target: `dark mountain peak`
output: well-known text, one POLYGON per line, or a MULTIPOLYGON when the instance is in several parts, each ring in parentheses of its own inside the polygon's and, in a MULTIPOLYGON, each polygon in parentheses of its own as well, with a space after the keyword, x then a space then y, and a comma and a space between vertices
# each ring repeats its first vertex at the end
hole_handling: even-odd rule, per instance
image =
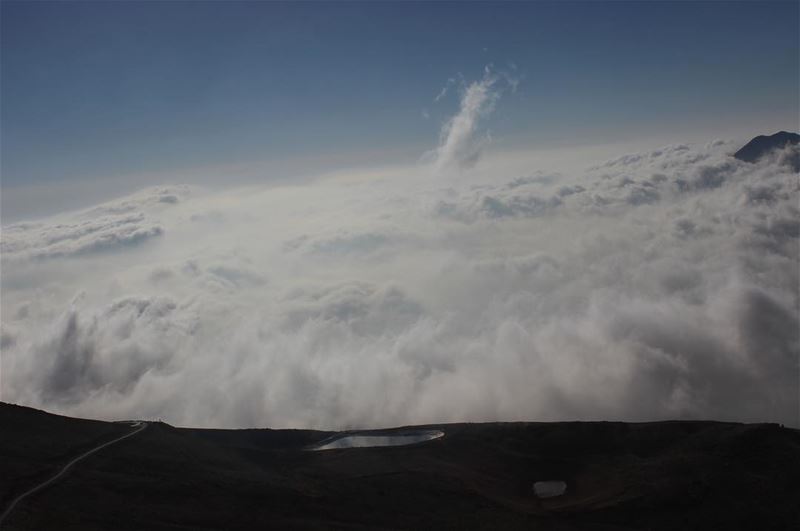
POLYGON ((755 162, 769 152, 775 149, 781 149, 789 145, 794 145, 800 143, 800 134, 783 131, 781 131, 769 136, 761 135, 756 137, 751 140, 734 154, 734 157, 745 162, 755 162))

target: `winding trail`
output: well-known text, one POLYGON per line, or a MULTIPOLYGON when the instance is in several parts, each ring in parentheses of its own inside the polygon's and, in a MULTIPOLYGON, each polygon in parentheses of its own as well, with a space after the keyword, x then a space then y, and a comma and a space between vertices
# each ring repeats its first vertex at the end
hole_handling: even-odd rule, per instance
POLYGON ((138 427, 138 429, 112 440, 102 444, 76 457, 62 467, 58 473, 49 479, 31 488, 14 499, 0 516, 0 526, 2 526, 4 521, 20 501, 53 483, 61 477, 75 464, 108 446, 115 444, 123 440, 133 436, 142 431, 149 425, 145 422, 138 421, 132 423, 132 427, 138 427))

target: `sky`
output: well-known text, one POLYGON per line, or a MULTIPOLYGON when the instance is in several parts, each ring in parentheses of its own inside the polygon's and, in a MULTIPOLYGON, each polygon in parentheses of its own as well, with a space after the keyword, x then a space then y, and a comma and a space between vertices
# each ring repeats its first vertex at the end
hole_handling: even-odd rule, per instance
MULTIPOLYGON (((69 183, 88 194, 132 191, 150 175, 246 163, 266 165, 270 170, 248 178, 287 179, 333 166, 340 168, 413 162, 437 137, 441 124, 459 104, 453 90, 435 102, 444 87, 456 88, 452 81, 476 78, 488 64, 515 77, 520 90, 506 97, 487 125, 499 150, 594 144, 700 131, 716 137, 755 124, 769 129, 790 128, 798 119, 798 6, 796 2, 429 2, 330 2, 2 2, 2 176, 4 219, 25 219, 53 212, 68 194, 46 197, 49 185, 69 183)), ((224 182, 234 177, 213 176, 210 181, 224 182)))
POLYGON ((3 2, 1 80, 0 400, 69 415, 110 420, 159 419, 180 426, 350 429, 448 422, 706 419, 800 425, 800 217, 797 179, 800 145, 779 145, 751 163, 733 156, 753 136, 798 129, 799 23, 797 2, 322 3, 148 2, 83 3, 3 2))

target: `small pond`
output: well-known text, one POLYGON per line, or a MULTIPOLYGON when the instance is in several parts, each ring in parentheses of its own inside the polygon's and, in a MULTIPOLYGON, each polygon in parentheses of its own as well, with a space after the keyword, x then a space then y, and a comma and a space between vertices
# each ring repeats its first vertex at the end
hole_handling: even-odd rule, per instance
POLYGON ((560 496, 565 493, 567 486, 564 481, 556 480, 551 480, 547 481, 539 481, 534 483, 534 491, 537 497, 542 498, 550 498, 560 496))
POLYGON ((310 448, 310 450, 322 450, 355 448, 397 446, 402 446, 420 443, 436 439, 443 436, 444 432, 437 430, 423 430, 425 431, 402 432, 397 432, 377 434, 358 434, 340 435, 333 438, 322 441, 319 445, 310 448))

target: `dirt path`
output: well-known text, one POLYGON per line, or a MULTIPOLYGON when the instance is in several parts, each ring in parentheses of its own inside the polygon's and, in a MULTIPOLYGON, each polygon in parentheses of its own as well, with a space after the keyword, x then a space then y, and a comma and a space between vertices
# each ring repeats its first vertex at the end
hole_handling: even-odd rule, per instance
POLYGON ((0 516, 0 526, 2 526, 4 521, 20 501, 53 483, 65 474, 73 465, 106 447, 112 445, 135 435, 147 427, 147 422, 134 422, 131 427, 138 427, 135 430, 122 436, 102 444, 76 457, 62 467, 58 473, 49 479, 31 488, 14 499, 0 516))

